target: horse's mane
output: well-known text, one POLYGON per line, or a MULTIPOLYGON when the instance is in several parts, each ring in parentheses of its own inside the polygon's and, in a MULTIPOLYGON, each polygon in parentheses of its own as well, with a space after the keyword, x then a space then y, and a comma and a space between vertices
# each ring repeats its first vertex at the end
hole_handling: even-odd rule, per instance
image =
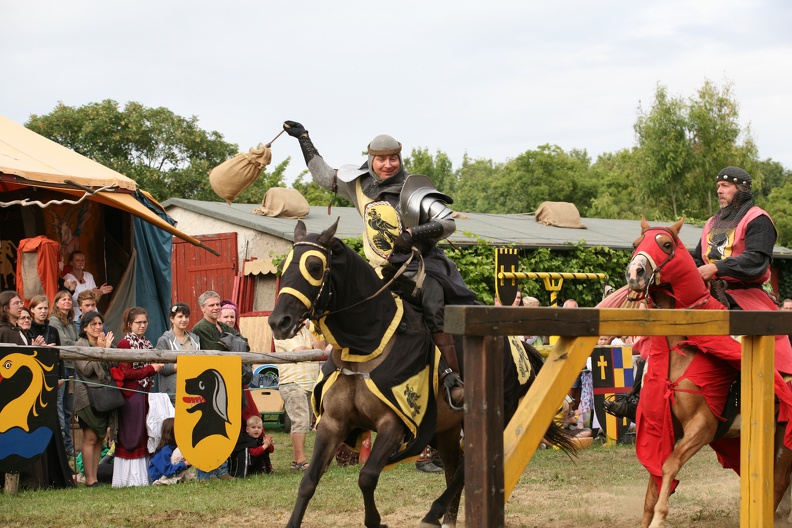
MULTIPOLYGON (((343 294, 346 298, 356 300, 367 297, 381 288, 385 284, 368 261, 340 239, 334 237, 330 243, 331 257, 331 264, 333 271, 333 285, 339 295, 343 294)), ((385 291, 380 296, 392 303, 393 299, 385 291)))

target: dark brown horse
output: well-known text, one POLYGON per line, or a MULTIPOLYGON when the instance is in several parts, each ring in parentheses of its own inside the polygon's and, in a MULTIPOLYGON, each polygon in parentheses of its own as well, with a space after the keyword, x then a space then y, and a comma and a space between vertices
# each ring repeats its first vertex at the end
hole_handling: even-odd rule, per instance
MULTIPOLYGON (((649 359, 637 415, 637 455, 651 473, 645 501, 642 528, 664 526, 668 511, 669 496, 674 491, 677 475, 682 466, 706 444, 710 444, 726 467, 731 467, 739 472, 739 442, 729 441, 739 435, 739 416, 723 437, 715 438, 721 418, 712 409, 718 412, 723 400, 715 401, 738 375, 740 367, 740 347, 728 336, 709 338, 678 336, 645 338, 649 359), (664 431, 669 437, 659 434, 653 438, 647 431, 662 429, 669 411, 673 429, 664 431)), ((710 295, 692 258, 677 236, 683 224, 681 220, 669 228, 653 228, 643 219, 641 236, 634 242, 635 250, 627 271, 628 288, 647 299, 650 308, 680 309, 726 309, 710 295)), ((783 445, 784 427, 777 427, 774 472, 774 490, 776 507, 789 483, 789 469, 792 462, 792 452, 783 445)), ((783 401, 789 398, 788 388, 776 373, 776 389, 783 401)))
MULTIPOLYGON (((446 526, 455 527, 464 478, 460 441, 463 413, 452 410, 438 393, 436 380, 430 383, 430 390, 415 389, 420 383, 412 384, 401 381, 415 379, 393 367, 401 362, 413 362, 420 372, 428 368, 431 374, 439 357, 420 315, 410 305, 383 288, 383 282, 365 260, 334 236, 338 222, 320 234, 307 234, 304 223, 298 222, 294 235, 294 247, 284 264, 279 298, 269 321, 276 339, 291 338, 306 318, 314 320, 334 348, 314 393, 321 413, 311 462, 300 484, 297 500, 287 527, 299 527, 322 474, 327 470, 340 442, 360 431, 373 430, 377 432, 370 456, 360 471, 359 486, 363 494, 365 510, 364 525, 369 528, 384 527, 374 499, 374 492, 381 472, 387 464, 419 452, 428 443, 438 450, 443 461, 447 487, 419 524, 424 528, 440 526, 441 516, 446 526), (394 392, 383 388, 374 379, 399 377, 391 381, 426 418, 416 430, 400 409, 376 393, 394 392)), ((525 394, 543 360, 535 349, 528 347, 524 372, 532 372, 521 384, 514 360, 504 361, 505 424, 513 414, 520 397, 525 394)), ((549 432, 551 440, 571 451, 569 440, 555 424, 549 432)))

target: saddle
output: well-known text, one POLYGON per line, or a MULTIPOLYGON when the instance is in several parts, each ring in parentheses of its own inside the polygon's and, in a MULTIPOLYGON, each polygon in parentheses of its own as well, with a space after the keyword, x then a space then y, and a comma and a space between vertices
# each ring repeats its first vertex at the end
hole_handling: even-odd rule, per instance
POLYGON ((719 422, 713 441, 721 439, 730 429, 736 418, 740 412, 740 394, 741 384, 740 379, 736 379, 730 387, 722 413, 722 421, 719 422))

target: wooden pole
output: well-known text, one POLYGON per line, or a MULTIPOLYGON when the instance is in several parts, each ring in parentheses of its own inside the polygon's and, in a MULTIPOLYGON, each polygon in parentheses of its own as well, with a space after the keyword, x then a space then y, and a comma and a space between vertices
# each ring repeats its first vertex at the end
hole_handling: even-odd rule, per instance
POLYGON ((15 495, 18 493, 19 475, 18 473, 5 473, 4 492, 10 495, 15 495))
MULTIPOLYGON (((327 351, 320 349, 314 349, 282 353, 234 352, 207 350, 178 351, 153 349, 149 350, 69 346, 58 347, 60 351, 60 358, 70 360, 83 360, 113 362, 138 362, 163 363, 176 363, 178 356, 200 355, 239 356, 244 364, 261 364, 266 363, 279 364, 309 361, 319 361, 327 359, 327 351)), ((12 345, 16 348, 24 349, 25 348, 36 349, 42 347, 12 345)))
POLYGON ((503 415, 503 337, 466 337, 464 339, 464 360, 466 385, 465 398, 465 443, 465 525, 469 528, 496 528, 504 526, 505 518, 504 508, 503 415))
POLYGON ((761 528, 773 525, 773 487, 774 393, 774 336, 744 336, 742 340, 741 411, 743 425, 741 436, 741 509, 740 526, 746 528, 761 528))

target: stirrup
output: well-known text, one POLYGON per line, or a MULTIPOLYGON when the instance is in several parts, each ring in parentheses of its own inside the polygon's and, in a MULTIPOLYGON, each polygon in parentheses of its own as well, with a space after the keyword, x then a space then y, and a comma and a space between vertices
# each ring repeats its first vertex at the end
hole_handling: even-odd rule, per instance
POLYGON ((640 393, 628 392, 630 393, 618 394, 611 400, 607 398, 603 404, 604 409, 606 413, 613 415, 619 418, 625 418, 633 422, 635 422, 640 393))
POLYGON ((459 387, 464 388, 464 383, 458 374, 453 371, 449 368, 440 373, 440 378, 446 393, 446 400, 453 411, 464 411, 464 403, 462 406, 458 406, 454 403, 451 392, 454 387, 459 387))

